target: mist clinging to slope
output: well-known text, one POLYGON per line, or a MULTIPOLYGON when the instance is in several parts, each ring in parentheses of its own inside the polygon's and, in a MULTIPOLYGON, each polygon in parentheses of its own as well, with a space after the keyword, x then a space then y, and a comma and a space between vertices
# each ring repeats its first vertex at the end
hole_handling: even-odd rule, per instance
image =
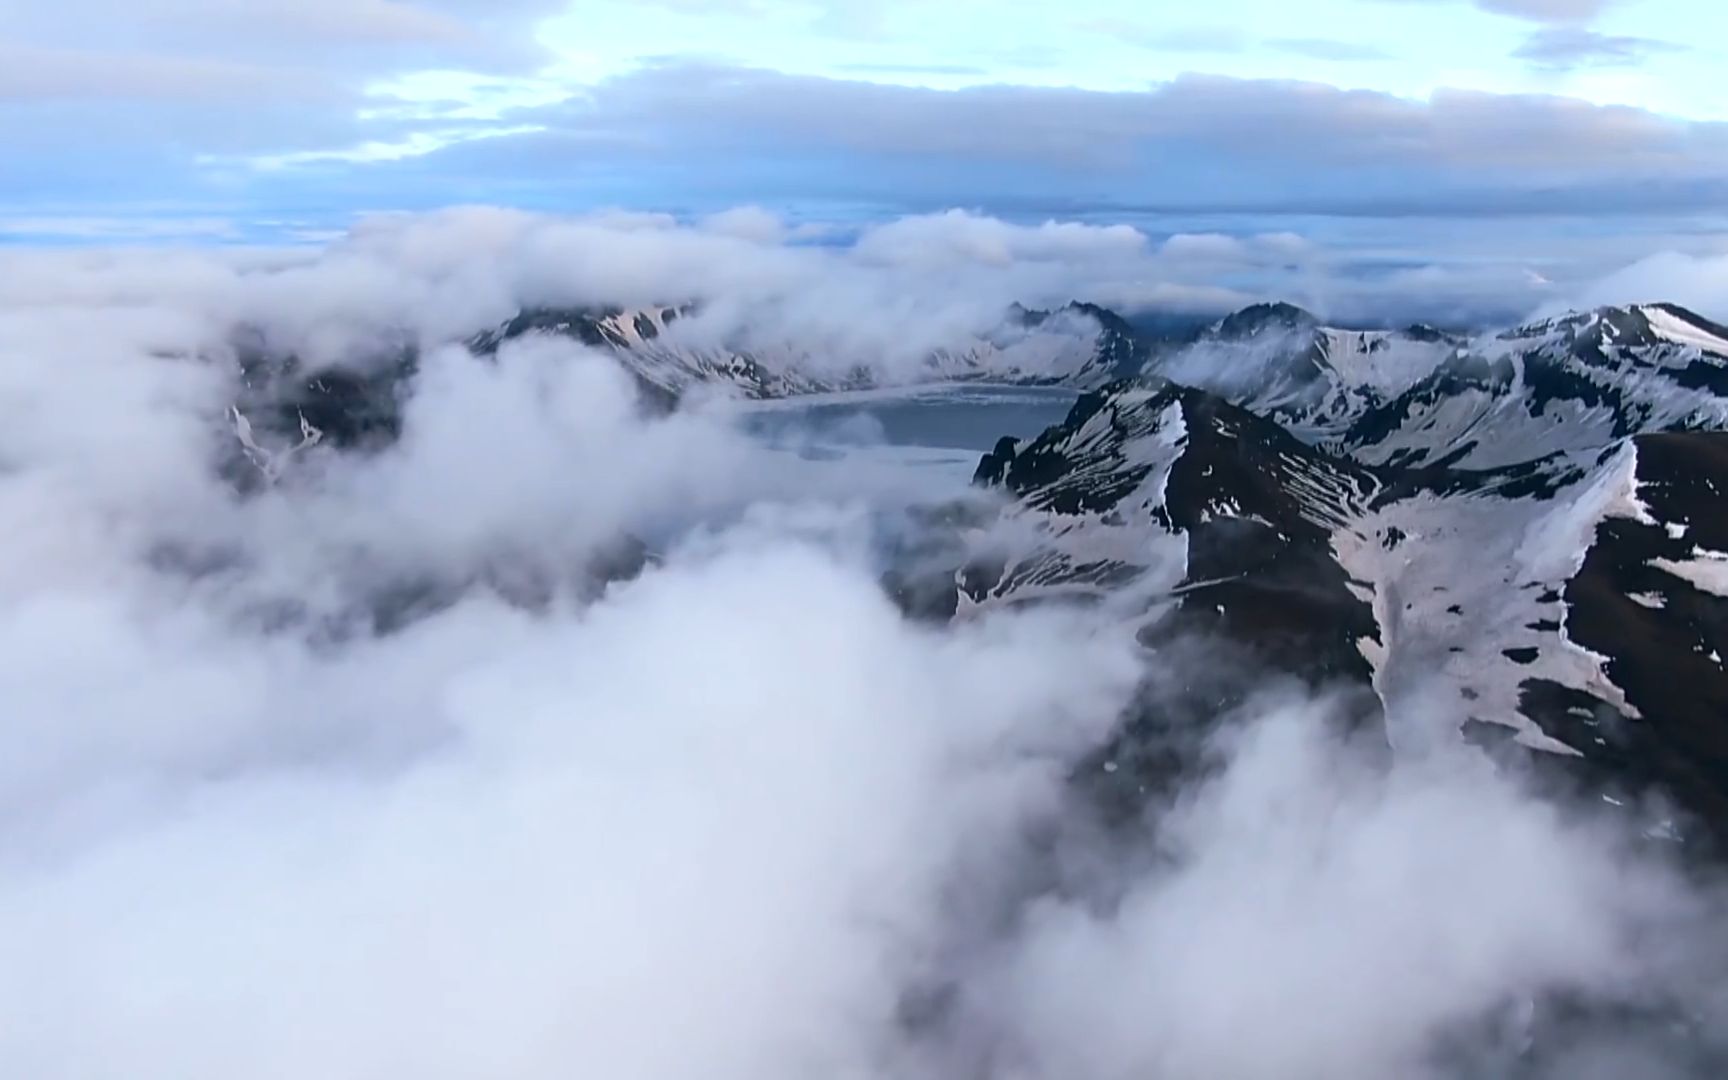
MULTIPOLYGON (((637 269, 567 233, 557 242, 520 220, 477 216, 510 240, 475 245, 472 229, 390 229, 264 274, 235 268, 252 257, 63 255, 8 283, 0 314, 0 604, 0 1067, 15 1075, 108 1078, 611 1076, 635 1078, 978 1075, 1028 1078, 1425 1076, 1454 1034, 1505 1021, 1514 1050, 1524 1003, 1550 991, 1644 1003, 1710 987, 1713 902, 1606 826, 1574 818, 1473 761, 1413 762, 1386 775, 1325 736, 1325 701, 1269 696, 1223 722, 1215 773, 1154 804, 1136 845, 1100 839, 1070 773, 1112 734, 1146 671, 1129 627, 1092 613, 1000 613, 949 628, 912 625, 884 597, 868 529, 873 506, 912 497, 856 464, 814 473, 743 438, 719 411, 647 417, 607 357, 563 342, 519 342, 487 364, 448 344, 425 351, 397 444, 368 455, 313 448, 274 487, 240 498, 215 466, 234 438, 223 413, 238 388, 229 336, 251 325, 279 348, 337 362, 401 340, 429 346, 497 321, 520 302, 654 301, 676 276, 746 289, 748 265, 777 288, 833 255, 759 246, 761 220, 727 221, 722 239, 652 226, 637 269), (659 558, 598 592, 588 569, 623 537, 653 537, 659 558), (745 262, 709 263, 716 243, 758 244, 745 262), (379 634, 377 609, 410 607, 379 634)), ((905 280, 852 268, 805 290, 836 323, 886 335, 872 290, 905 280)), ((991 307, 1082 234, 1058 233, 1007 259, 991 307)), ((884 240, 877 261, 912 261, 884 240)))

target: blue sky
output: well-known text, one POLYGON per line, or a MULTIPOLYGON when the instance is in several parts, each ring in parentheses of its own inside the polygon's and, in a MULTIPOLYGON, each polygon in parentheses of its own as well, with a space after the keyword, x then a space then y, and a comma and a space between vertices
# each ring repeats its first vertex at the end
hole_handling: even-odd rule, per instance
POLYGON ((1720 79, 1728 6, 1709 0, 1215 0, 1203 4, 1101 0, 84 0, 0 0, 7 35, 0 45, 0 233, 15 239, 289 239, 320 236, 365 212, 484 202, 563 212, 621 205, 693 214, 745 202, 837 221, 962 205, 1010 217, 1094 217, 1155 222, 1221 216, 1346 219, 1564 218, 1549 231, 1717 237, 1728 196, 1728 82, 1720 79))

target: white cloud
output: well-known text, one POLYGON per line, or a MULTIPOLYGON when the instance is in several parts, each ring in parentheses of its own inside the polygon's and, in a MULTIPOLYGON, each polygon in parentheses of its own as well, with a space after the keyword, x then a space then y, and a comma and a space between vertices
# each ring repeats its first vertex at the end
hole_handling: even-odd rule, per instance
POLYGON ((1616 0, 1476 0, 1478 6, 1490 11, 1512 15, 1539 21, 1572 22, 1588 21, 1602 14, 1614 4, 1616 0))
MULTIPOLYGON (((694 267, 749 290, 830 273, 831 326, 880 321, 871 289, 930 281, 918 260, 864 261, 635 219, 558 223, 479 209, 424 221, 380 221, 326 253, 7 253, 0 304, 0 556, 0 996, 0 1072, 106 1080, 607 1075, 638 1079, 951 1076, 961 1067, 1026 1077, 1420 1075, 1436 1036, 1549 988, 1628 996, 1722 970, 1694 927, 1702 897, 1474 762, 1411 762, 1385 775, 1317 736, 1323 704, 1270 699, 1246 711, 1223 772, 1159 811, 1160 845, 1106 846, 1066 777, 1111 732, 1143 671, 1129 628, 1100 612, 1002 614, 947 629, 912 626, 881 595, 869 529, 874 479, 784 464, 706 411, 646 420, 608 360, 566 343, 523 343, 488 365, 451 348, 430 351, 399 445, 370 456, 314 452, 280 486, 241 500, 211 468, 237 378, 224 345, 237 322, 324 359, 404 329, 431 335, 482 319, 525 289, 589 298, 665 285, 694 267), (653 535, 665 559, 595 599, 580 586, 582 564, 623 532, 653 535), (454 588, 395 633, 372 635, 356 614, 428 579, 454 588)), ((1148 255, 1113 235, 943 221, 918 227, 963 241, 931 262, 945 281, 1021 248, 1038 270, 1148 255)))
MULTIPOLYGON (((1704 263, 1675 252, 1657 261, 1672 270, 1658 277, 1632 269, 1596 285, 1604 271, 1625 261, 1615 246, 1541 264, 1542 276, 1518 258, 1453 257, 1424 262, 1421 252, 1390 251, 1393 267, 1367 275, 1352 272, 1351 253, 1291 233, 1180 234, 1158 242, 1136 228, 1058 222, 1024 225, 959 210, 864 227, 853 242, 802 243, 805 230, 750 207, 682 225, 670 216, 617 211, 578 217, 550 217, 497 208, 470 207, 426 215, 384 215, 363 219, 350 234, 321 249, 0 251, 0 307, 18 310, 118 299, 137 306, 196 304, 200 330, 159 344, 192 352, 219 346, 219 328, 245 323, 276 347, 318 364, 356 361, 408 342, 435 348, 499 325, 523 306, 633 307, 696 302, 700 313, 675 328, 682 342, 712 346, 746 346, 775 355, 826 358, 834 374, 864 367, 893 382, 916 374, 933 351, 963 349, 1001 327, 1005 310, 1015 303, 1046 309, 1082 299, 1130 312, 1147 309, 1219 314, 1258 300, 1290 300, 1343 324, 1426 321, 1463 325, 1515 318, 1566 298, 1613 304, 1669 298, 1717 318, 1728 317, 1704 263)), ((116 236, 116 223, 25 222, 25 227, 98 230, 116 236)))
POLYGON ((290 100, 328 103, 342 96, 315 78, 310 71, 214 58, 191 58, 67 49, 36 48, 9 44, 0 47, 0 99, 34 104, 47 100, 110 100, 117 99, 206 102, 221 98, 232 101, 290 100))
POLYGON ((489 5, 429 0, 157 0, 146 13, 105 0, 69 0, 62 4, 22 12, 14 27, 19 40, 66 47, 84 43, 162 60, 184 61, 235 55, 283 60, 296 67, 398 65, 405 59, 426 67, 438 60, 460 60, 483 67, 508 59, 520 61, 532 56, 534 20, 563 8, 561 0, 489 5))
MULTIPOLYGON (((878 589, 838 510, 768 513, 733 531, 708 514, 773 473, 740 438, 700 416, 642 422, 611 365, 566 346, 508 349, 494 369, 452 352, 433 355, 400 448, 364 462, 327 458, 289 485, 243 503, 228 497, 208 466, 231 373, 218 364, 151 356, 167 343, 215 345, 234 296, 229 276, 212 272, 208 294, 182 271, 150 302, 142 279, 87 280, 52 305, 5 309, 1 508, 32 523, 5 540, 0 678, 12 710, 0 783, 0 938, 14 962, 0 976, 5 1068, 89 1076, 470 1075, 786 1076, 862 1067, 892 1035, 897 989, 923 962, 949 868, 1054 801, 1065 759, 1101 736, 1134 677, 1129 638, 1033 619, 935 633, 906 626, 878 589), (719 533, 686 539, 665 566, 586 610, 560 599, 540 614, 507 609, 480 591, 388 639, 324 639, 319 626, 396 575, 557 574, 617 532, 667 517, 712 521, 719 533), (189 580, 151 555, 169 541, 213 568, 189 580), (676 1041, 662 1037, 667 1015, 686 1016, 676 1041)), ((331 279, 271 295, 277 322, 312 321, 357 279, 334 265, 331 279)))
POLYGON ((1728 254, 1699 255, 1666 252, 1651 255, 1615 272, 1570 296, 1571 306, 1587 307, 1613 303, 1670 301, 1692 309, 1713 319, 1728 321, 1728 254))
POLYGON ((1199 234, 1184 233, 1171 236, 1164 242, 1162 250, 1165 255, 1175 258, 1186 258, 1206 262, 1234 262, 1243 258, 1247 250, 1246 245, 1236 238, 1215 233, 1199 234))
MULTIPOLYGON (((1599 17, 1617 4, 1620 0, 1469 0, 1472 5, 1488 13, 1503 15, 1544 23, 1587 23, 1599 17)), ((1447 4, 1456 0, 1388 0, 1393 3, 1447 4)))
POLYGON ((701 222, 704 230, 715 234, 749 240, 768 245, 780 243, 787 238, 788 232, 786 225, 779 215, 755 205, 730 209, 708 216, 701 222))
POLYGON ((1049 222, 1030 228, 954 209, 942 214, 907 218, 868 228, 855 247, 863 260, 903 266, 924 266, 943 263, 976 264, 1005 267, 1016 263, 1076 261, 1089 257, 1134 257, 1146 248, 1146 238, 1132 227, 1049 222))
POLYGON ((1481 759, 1444 757, 1383 772, 1324 737, 1325 717, 1314 704, 1266 702, 1250 711, 1261 719, 1234 734, 1229 767, 1160 823, 1167 868, 1135 879, 1107 909, 1056 900, 1034 910, 1027 935, 986 984, 992 999, 979 1004, 1042 1075, 1095 1077, 1120 1075, 1320 1078, 1457 1075, 1434 1060, 1437 1037, 1488 1018, 1509 1025, 1505 1057, 1489 1074, 1504 1075, 1520 1045, 1520 1012, 1545 991, 1638 993, 1660 959, 1640 954, 1639 933, 1650 926, 1689 926, 1705 915, 1675 878, 1625 859, 1602 835, 1531 801, 1481 759))

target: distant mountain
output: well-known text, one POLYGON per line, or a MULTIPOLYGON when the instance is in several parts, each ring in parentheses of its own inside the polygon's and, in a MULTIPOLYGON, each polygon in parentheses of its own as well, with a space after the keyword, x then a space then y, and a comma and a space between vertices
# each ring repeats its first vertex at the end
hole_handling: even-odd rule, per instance
POLYGON ((1147 370, 1216 393, 1253 410, 1312 441, 1323 442, 1341 437, 1360 416, 1393 401, 1464 348, 1465 340, 1425 326, 1400 331, 1348 330, 1324 326, 1316 316, 1289 304, 1264 304, 1246 308, 1205 328, 1191 340, 1155 351, 1147 370))
POLYGON ((718 347, 681 343, 671 331, 694 310, 687 306, 657 306, 635 310, 613 309, 526 309, 499 327, 476 336, 467 343, 477 355, 492 356, 506 343, 536 334, 569 338, 614 354, 639 381, 648 395, 662 401, 675 401, 679 394, 693 387, 707 385, 731 387, 757 398, 772 398, 831 389, 828 383, 804 374, 798 364, 766 365, 748 354, 718 347))
POLYGON ((1423 329, 1350 337, 1287 305, 1254 308, 1213 325, 1199 340, 1218 355, 1263 360, 1202 391, 1152 374, 1085 394, 1064 423, 1023 444, 1007 439, 981 461, 977 480, 1013 494, 1005 531, 1019 546, 960 575, 970 606, 1066 597, 1111 603, 1139 597, 1150 643, 1210 639, 1261 668, 1373 692, 1375 714, 1445 716, 1469 740, 1530 755, 1599 790, 1606 805, 1634 806, 1652 790, 1674 799, 1683 812, 1653 826, 1662 835, 1728 840, 1728 442, 1722 394, 1728 374, 1728 333, 1679 307, 1655 305, 1574 314, 1469 342, 1423 329), (1435 367, 1424 374, 1414 357, 1425 352, 1435 367))
POLYGON ((1599 309, 1538 322, 1476 340, 1393 399, 1356 417, 1336 445, 1360 460, 1406 465, 1443 463, 1464 468, 1493 468, 1549 455, 1591 451, 1611 441, 1645 431, 1721 428, 1728 418, 1728 331, 1672 304, 1599 309))
POLYGON ((1263 304, 1244 309, 1204 329, 1190 341, 1153 350, 1145 371, 1208 390, 1276 422, 1304 440, 1366 463, 1493 468, 1575 450, 1588 450, 1638 431, 1718 427, 1728 420, 1728 382, 1712 357, 1728 356, 1728 331, 1680 307, 1658 304, 1575 313, 1492 334, 1466 336, 1419 325, 1396 331, 1347 330, 1324 326, 1314 315, 1288 304, 1263 304))
POLYGON ((771 399, 806 393, 871 388, 899 381, 983 381, 1090 388, 1138 372, 1146 356, 1132 327, 1114 313, 1094 305, 1075 302, 1053 311, 1011 307, 996 329, 928 352, 905 372, 892 377, 862 356, 849 363, 822 344, 748 334, 719 338, 702 325, 700 308, 663 306, 640 309, 531 309, 468 342, 481 355, 493 354, 503 343, 532 334, 562 335, 610 352, 653 393, 676 396, 698 387, 720 387, 750 398, 771 399))

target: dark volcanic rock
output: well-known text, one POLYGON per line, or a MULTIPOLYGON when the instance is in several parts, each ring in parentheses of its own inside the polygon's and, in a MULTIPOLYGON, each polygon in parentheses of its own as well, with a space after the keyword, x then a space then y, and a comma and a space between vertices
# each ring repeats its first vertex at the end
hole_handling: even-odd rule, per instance
POLYGON ((1257 690, 1282 682, 1340 692, 1342 729, 1384 746, 1378 701, 1370 691, 1372 672, 1357 643, 1377 632, 1372 612, 1330 550, 1332 532, 1372 497, 1378 483, 1368 471, 1313 450, 1268 422, 1209 394, 1156 379, 1123 381, 1081 398, 1063 423, 1021 447, 999 446, 979 467, 979 482, 998 484, 1016 497, 1020 508, 1046 522, 1051 547, 1024 554, 1003 567, 975 568, 974 600, 1012 602, 1028 596, 1106 594, 1170 572, 1181 561, 1170 589, 1149 598, 1154 607, 1139 636, 1155 659, 1143 695, 1118 736, 1084 773, 1116 814, 1128 815, 1168 793, 1178 778, 1201 766, 1209 731, 1257 690))
POLYGON ((1269 422, 1209 394, 1156 379, 1122 382, 1082 397, 1063 424, 1018 449, 1002 444, 980 464, 978 480, 1003 486, 1031 509, 1057 516, 1137 516, 1151 529, 1185 538, 1187 563, 1178 590, 1177 618, 1160 623, 1149 638, 1201 629, 1240 641, 1258 653, 1263 664, 1317 684, 1341 679, 1366 684, 1370 673, 1355 643, 1376 633, 1371 609, 1348 588, 1348 576, 1329 552, 1331 532, 1358 512, 1380 485, 1369 471, 1311 449, 1269 422), (1148 480, 1156 480, 1161 498, 1143 499, 1148 480))
POLYGON ((1596 706, 1590 738, 1575 740, 1586 747, 1601 739, 1596 756, 1615 759, 1637 774, 1660 779, 1683 803, 1706 819, 1728 826, 1728 673, 1723 660, 1728 651, 1728 500, 1728 433, 1655 434, 1637 439, 1637 492, 1648 519, 1617 517, 1601 521, 1579 573, 1568 583, 1566 594, 1571 639, 1605 658, 1606 674, 1622 690, 1634 716, 1596 706))

